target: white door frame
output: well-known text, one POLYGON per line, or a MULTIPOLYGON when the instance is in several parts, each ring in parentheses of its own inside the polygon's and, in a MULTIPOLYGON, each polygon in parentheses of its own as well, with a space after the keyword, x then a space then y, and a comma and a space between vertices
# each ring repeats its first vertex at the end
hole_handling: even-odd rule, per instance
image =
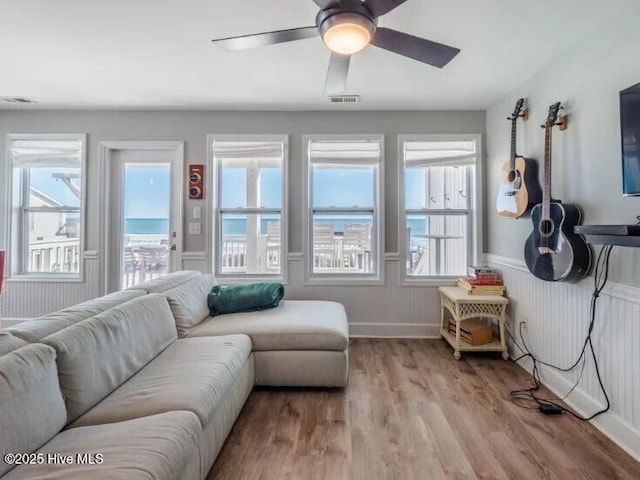
POLYGON ((103 294, 109 293, 109 263, 111 259, 111 242, 109 232, 112 228, 109 224, 113 208, 110 201, 113 188, 111 163, 113 152, 123 150, 144 150, 148 151, 161 150, 173 152, 174 157, 171 162, 170 232, 175 232, 175 237, 170 239, 170 244, 175 245, 175 249, 170 257, 170 271, 180 270, 182 266, 183 236, 183 224, 182 220, 183 204, 184 156, 184 142, 180 141, 104 141, 99 143, 101 176, 100 189, 100 201, 101 230, 99 242, 102 259, 100 263, 100 275, 101 283, 100 288, 103 294))

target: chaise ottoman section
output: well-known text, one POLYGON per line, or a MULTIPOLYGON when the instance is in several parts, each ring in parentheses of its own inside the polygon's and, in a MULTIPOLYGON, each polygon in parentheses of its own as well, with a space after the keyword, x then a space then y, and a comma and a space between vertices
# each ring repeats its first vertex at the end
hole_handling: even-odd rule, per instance
POLYGON ((256 385, 269 386, 308 386, 341 387, 346 385, 348 368, 348 325, 346 313, 342 304, 329 301, 310 301, 284 300, 278 307, 259 311, 228 314, 210 317, 187 333, 187 338, 224 335, 232 333, 241 333, 249 336, 252 342, 255 359, 255 373, 256 385))

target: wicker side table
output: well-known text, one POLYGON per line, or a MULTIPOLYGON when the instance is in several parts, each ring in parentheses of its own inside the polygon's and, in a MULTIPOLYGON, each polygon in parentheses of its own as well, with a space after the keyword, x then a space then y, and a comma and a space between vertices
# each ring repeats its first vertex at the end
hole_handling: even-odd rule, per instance
POLYGON ((457 360, 461 358, 461 351, 495 351, 502 352, 503 359, 507 360, 509 356, 506 344, 505 331, 505 312, 508 301, 506 297, 495 295, 473 295, 468 293, 460 287, 439 287, 441 303, 441 313, 440 334, 454 349, 454 358, 457 360), (494 319, 498 322, 499 332, 499 339, 486 344, 474 346, 462 341, 460 335, 460 323, 472 318, 489 318, 494 319), (449 333, 445 324, 445 310, 449 311, 456 325, 456 335, 449 333))

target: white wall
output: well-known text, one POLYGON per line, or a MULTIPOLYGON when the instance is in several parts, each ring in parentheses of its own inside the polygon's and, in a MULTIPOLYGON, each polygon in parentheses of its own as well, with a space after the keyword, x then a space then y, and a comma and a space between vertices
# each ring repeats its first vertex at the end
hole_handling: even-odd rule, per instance
MULTIPOLYGON (((622 197, 619 103, 619 91, 640 81, 640 30, 637 25, 640 12, 638 7, 610 31, 594 33, 592 40, 579 46, 548 65, 519 88, 495 102, 487 111, 487 193, 486 228, 490 263, 504 270, 511 300, 509 312, 514 330, 525 316, 529 318, 528 338, 532 349, 542 360, 567 367, 575 358, 586 333, 588 305, 592 283, 591 278, 578 285, 543 282, 531 276, 523 261, 523 245, 532 228, 529 217, 514 220, 504 219, 495 213, 495 198, 499 185, 499 168, 510 156, 510 123, 505 120, 519 97, 526 97, 530 105, 531 121, 518 125, 518 154, 538 159, 542 168, 544 148, 544 131, 540 127, 546 117, 549 105, 561 100, 568 106, 569 128, 563 132, 553 129, 553 197, 582 206, 586 224, 633 224, 640 213, 640 197, 622 197)), ((595 344, 612 404, 612 412, 599 418, 597 425, 640 459, 640 270, 640 249, 617 247, 611 257, 610 287, 600 299, 595 344)), ((588 364, 581 387, 570 397, 570 401, 585 412, 594 412, 602 403, 592 365, 588 364)), ((545 371, 542 379, 560 393, 566 393, 577 376, 545 371)))
MULTIPOLYGON (((18 284, 9 282, 4 300, 5 317, 30 317, 58 309, 99 293, 97 271, 103 256, 99 249, 100 228, 98 214, 102 203, 98 193, 100 182, 99 142, 110 140, 176 140, 185 142, 185 164, 206 163, 206 134, 290 134, 289 176, 290 184, 290 205, 303 205, 302 134, 361 133, 385 133, 385 207, 386 285, 381 287, 357 287, 353 289, 302 286, 302 257, 293 255, 289 264, 289 284, 286 295, 290 298, 323 298, 344 301, 356 332, 366 333, 369 323, 376 323, 369 332, 392 335, 420 335, 435 334, 438 317, 438 301, 435 289, 399 287, 399 269, 397 232, 398 191, 397 134, 473 133, 485 135, 485 111, 417 112, 242 112, 186 111, 0 111, 0 185, 5 185, 5 142, 7 133, 88 133, 88 217, 86 250, 90 252, 85 285, 18 284), (48 299, 45 303, 31 301, 35 295, 48 299)), ((206 271, 210 268, 204 256, 207 250, 205 235, 193 236, 185 235, 184 267, 206 271)), ((302 252, 303 225, 301 208, 291 208, 289 214, 289 251, 295 253, 302 252)), ((193 205, 203 205, 203 233, 210 228, 210 199, 208 193, 205 202, 186 201, 185 212, 191 215, 193 205)), ((6 221, 0 221, 0 248, 5 237, 6 221)), ((0 212, 6 212, 5 204, 0 203, 0 212)), ((184 223, 194 220, 185 215, 184 223)), ((0 202, 5 202, 4 195, 0 195, 0 202)))

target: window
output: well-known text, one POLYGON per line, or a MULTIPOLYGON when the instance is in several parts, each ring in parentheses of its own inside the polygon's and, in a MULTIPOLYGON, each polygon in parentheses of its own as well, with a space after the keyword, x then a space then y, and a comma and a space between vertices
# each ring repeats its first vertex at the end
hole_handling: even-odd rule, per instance
POLYGON ((400 237, 403 253, 403 276, 406 281, 410 281, 448 277, 454 278, 465 274, 467 266, 476 262, 479 255, 479 202, 478 198, 480 141, 479 136, 452 136, 399 137, 402 162, 400 175, 401 187, 400 237))
POLYGON ((305 136, 304 141, 308 180, 307 269, 309 279, 317 280, 324 278, 332 282, 341 279, 348 280, 381 281, 381 221, 382 217, 380 201, 383 197, 381 190, 383 139, 380 135, 370 136, 305 136))
POLYGON ((283 278, 286 271, 285 255, 286 249, 286 166, 287 138, 280 136, 210 136, 211 157, 213 162, 215 192, 214 207, 214 270, 216 275, 241 278, 258 277, 283 278))
POLYGON ((13 169, 11 194, 12 200, 12 246, 11 269, 15 275, 38 275, 80 277, 83 247, 83 232, 85 135, 35 135, 8 135, 9 160, 13 169))

